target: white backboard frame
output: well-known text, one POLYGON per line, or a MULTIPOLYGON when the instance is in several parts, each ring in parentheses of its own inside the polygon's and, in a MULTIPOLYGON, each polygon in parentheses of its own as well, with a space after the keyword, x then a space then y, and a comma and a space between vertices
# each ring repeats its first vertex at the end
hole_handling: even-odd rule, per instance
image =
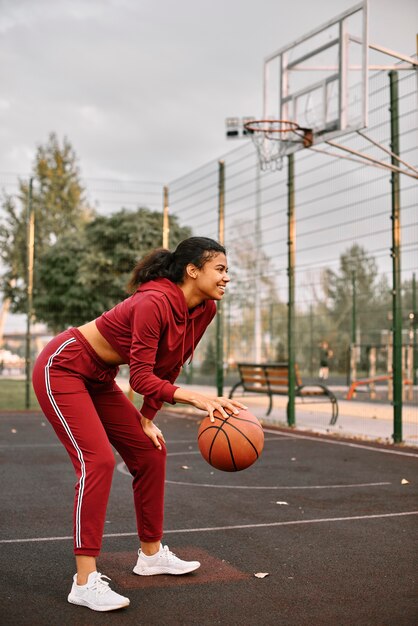
MULTIPOLYGON (((297 123, 303 128, 313 129, 313 144, 321 143, 357 130, 366 129, 368 121, 368 12, 367 0, 363 0, 352 8, 267 57, 264 64, 264 119, 274 119, 289 120, 297 123)), ((303 148, 301 144, 295 143, 288 146, 286 153, 291 153, 303 148)))

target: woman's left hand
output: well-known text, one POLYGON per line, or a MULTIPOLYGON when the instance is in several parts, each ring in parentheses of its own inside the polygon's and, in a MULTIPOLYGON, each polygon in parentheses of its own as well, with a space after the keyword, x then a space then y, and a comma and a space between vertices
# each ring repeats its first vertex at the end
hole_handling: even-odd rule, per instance
POLYGON ((141 424, 145 434, 149 437, 156 447, 161 450, 162 448, 160 440, 165 444, 165 440, 163 435, 160 429, 153 422, 153 421, 148 419, 141 415, 141 424))

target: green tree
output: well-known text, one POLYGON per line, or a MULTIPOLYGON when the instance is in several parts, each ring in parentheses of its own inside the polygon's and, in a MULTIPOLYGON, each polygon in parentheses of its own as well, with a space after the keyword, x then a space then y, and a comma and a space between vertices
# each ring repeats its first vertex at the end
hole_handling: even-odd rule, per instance
MULTIPOLYGON (((242 350, 242 343, 244 336, 248 355, 254 354, 255 336, 254 338, 256 297, 258 297, 261 314, 261 338, 269 337, 263 347, 263 358, 274 360, 277 351, 286 339, 286 307, 280 301, 278 293, 276 280, 277 274, 271 260, 262 249, 258 249, 254 233, 254 224, 250 222, 237 222, 234 226, 235 237, 228 246, 228 251, 231 281, 228 287, 228 297, 231 301, 231 313, 229 321, 232 327, 229 332, 232 347, 238 345, 238 355, 242 350)), ((230 356, 235 356, 233 348, 230 356)))
MULTIPOLYGON (((60 143, 56 135, 52 132, 46 145, 38 147, 32 174, 33 181, 32 204, 36 216, 35 239, 35 263, 63 234, 77 236, 81 227, 91 218, 92 213, 86 205, 85 192, 80 180, 76 154, 66 138, 60 143)), ((0 222, 0 241, 1 259, 4 270, 0 280, 0 288, 5 299, 10 299, 12 312, 21 312, 25 310, 26 296, 25 292, 26 274, 26 229, 29 198, 29 180, 19 180, 19 190, 15 198, 4 194, 2 205, 2 218, 0 222)))
POLYGON ((380 342, 381 330, 388 328, 387 313, 387 298, 389 291, 387 280, 385 276, 379 276, 376 260, 361 246, 355 244, 340 256, 340 264, 338 272, 326 268, 323 277, 323 287, 325 295, 325 306, 329 319, 329 329, 338 339, 338 347, 327 333, 320 340, 328 340, 333 348, 334 352, 334 364, 343 370, 347 360, 347 351, 351 341, 353 308, 353 280, 355 290, 357 339, 363 344, 375 344, 380 342))
POLYGON ((216 370, 216 353, 213 341, 209 341, 207 344, 205 355, 202 362, 201 367, 201 372, 204 374, 213 374, 216 370))
MULTIPOLYGON (((36 303, 36 316, 38 320, 46 323, 55 331, 70 325, 79 325, 93 319, 112 307, 127 296, 126 287, 132 270, 137 260, 153 249, 161 245, 162 221, 162 213, 140 208, 135 211, 121 210, 109 216, 97 216, 79 232, 77 238, 70 235, 64 235, 42 255, 40 259, 36 303)), ((176 216, 170 216, 170 237, 171 247, 175 247, 180 241, 191 235, 190 228, 179 226, 176 216)))

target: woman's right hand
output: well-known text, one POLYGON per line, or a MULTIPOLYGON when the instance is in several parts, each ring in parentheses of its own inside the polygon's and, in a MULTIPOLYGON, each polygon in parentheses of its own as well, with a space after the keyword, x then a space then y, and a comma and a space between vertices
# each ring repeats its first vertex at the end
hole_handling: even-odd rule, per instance
POLYGON ((182 388, 177 388, 172 398, 177 402, 189 404, 207 412, 211 422, 215 422, 214 411, 218 410, 223 417, 227 418, 232 413, 236 415, 239 413, 239 409, 246 409, 247 407, 243 404, 241 402, 224 397, 211 397, 191 391, 186 390, 182 388))
POLYGON ((157 425, 153 423, 153 421, 148 419, 141 415, 141 424, 144 432, 151 440, 156 447, 161 450, 162 448, 160 440, 165 443, 165 440, 161 430, 159 429, 157 425))

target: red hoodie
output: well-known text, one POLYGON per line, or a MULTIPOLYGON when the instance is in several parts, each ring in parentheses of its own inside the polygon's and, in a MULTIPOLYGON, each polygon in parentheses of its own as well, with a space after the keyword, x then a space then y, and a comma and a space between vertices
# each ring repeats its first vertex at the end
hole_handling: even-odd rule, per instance
POLYGON ((141 412, 148 420, 153 418, 164 402, 175 403, 172 396, 178 387, 173 385, 185 361, 190 357, 216 312, 216 304, 212 301, 206 301, 189 311, 183 292, 175 283, 164 277, 139 285, 137 292, 96 319, 96 324, 99 331, 130 368, 130 384, 133 390, 145 396, 141 412))

